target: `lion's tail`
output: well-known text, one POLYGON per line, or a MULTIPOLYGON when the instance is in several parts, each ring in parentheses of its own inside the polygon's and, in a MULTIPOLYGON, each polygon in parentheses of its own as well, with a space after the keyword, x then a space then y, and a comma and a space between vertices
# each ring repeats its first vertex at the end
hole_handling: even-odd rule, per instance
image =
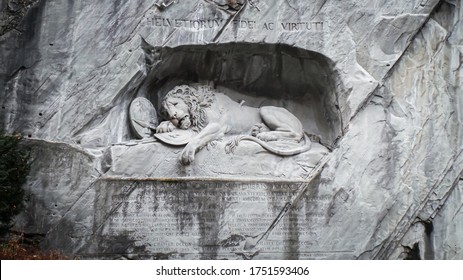
POLYGON ((294 148, 288 149, 279 149, 253 136, 245 135, 239 136, 235 138, 229 143, 225 146, 226 153, 233 153, 235 149, 241 141, 245 140, 254 142, 258 144, 271 153, 281 156, 291 156, 306 152, 311 149, 312 143, 308 136, 304 132, 304 137, 305 145, 294 148))

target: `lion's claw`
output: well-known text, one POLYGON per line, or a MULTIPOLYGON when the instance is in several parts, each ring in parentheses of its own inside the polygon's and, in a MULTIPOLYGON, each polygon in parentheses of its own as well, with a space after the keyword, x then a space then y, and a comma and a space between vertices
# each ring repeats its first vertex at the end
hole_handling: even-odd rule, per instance
POLYGON ((243 136, 237 136, 239 137, 235 137, 227 143, 225 147, 225 151, 227 154, 234 153, 234 151, 239 144, 239 143, 243 138, 243 136))
POLYGON ((259 134, 263 132, 269 131, 268 127, 264 124, 263 123, 259 123, 255 125, 254 125, 251 130, 251 135, 255 137, 259 134))
POLYGON ((176 128, 174 124, 172 122, 168 121, 164 121, 160 123, 156 129, 156 133, 164 133, 171 132, 176 128))
POLYGON ((184 149, 181 154, 181 160, 182 164, 187 165, 193 162, 194 161, 195 149, 192 145, 187 145, 184 149))

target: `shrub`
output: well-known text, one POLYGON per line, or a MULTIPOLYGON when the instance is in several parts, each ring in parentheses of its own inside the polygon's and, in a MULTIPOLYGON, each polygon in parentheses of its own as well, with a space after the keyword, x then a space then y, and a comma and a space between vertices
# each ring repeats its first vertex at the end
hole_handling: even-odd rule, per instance
POLYGON ((66 260, 70 258, 56 251, 44 251, 40 250, 39 246, 33 242, 27 242, 27 238, 22 234, 17 235, 11 234, 6 242, 0 245, 0 260, 66 260))
POLYGON ((22 210, 24 200, 25 192, 22 186, 25 182, 30 168, 29 157, 30 159, 30 152, 20 145, 21 135, 8 136, 0 132, 0 236, 5 234, 11 228, 13 218, 22 210))

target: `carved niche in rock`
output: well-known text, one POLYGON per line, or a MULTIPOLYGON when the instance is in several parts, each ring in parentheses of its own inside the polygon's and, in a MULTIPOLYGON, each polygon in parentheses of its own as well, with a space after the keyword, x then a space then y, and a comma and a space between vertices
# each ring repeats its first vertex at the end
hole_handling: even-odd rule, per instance
POLYGON ((154 47, 142 40, 146 64, 146 77, 135 95, 153 103, 145 116, 139 115, 136 120, 131 114, 132 135, 143 140, 114 145, 110 150, 109 159, 112 163, 108 176, 155 178, 174 178, 185 177, 234 179, 238 177, 247 179, 298 180, 306 178, 340 135, 342 122, 339 106, 339 94, 343 90, 330 60, 319 54, 282 45, 224 44, 170 48, 154 47), (159 117, 160 123, 150 119, 153 114, 159 117), (136 127, 144 133, 137 134, 136 127))

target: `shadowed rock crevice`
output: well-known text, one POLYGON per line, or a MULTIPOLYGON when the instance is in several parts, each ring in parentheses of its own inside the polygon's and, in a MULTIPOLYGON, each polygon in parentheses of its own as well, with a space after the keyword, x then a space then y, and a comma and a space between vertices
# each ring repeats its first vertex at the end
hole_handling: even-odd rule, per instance
POLYGON ((0 4, 0 37, 12 30, 16 29, 30 8, 38 2, 38 0, 12 0, 8 1, 2 1, 0 4))
POLYGON ((406 255, 404 259, 407 260, 421 260, 420 254, 419 243, 415 243, 412 248, 408 247, 403 248, 406 250, 406 255))

